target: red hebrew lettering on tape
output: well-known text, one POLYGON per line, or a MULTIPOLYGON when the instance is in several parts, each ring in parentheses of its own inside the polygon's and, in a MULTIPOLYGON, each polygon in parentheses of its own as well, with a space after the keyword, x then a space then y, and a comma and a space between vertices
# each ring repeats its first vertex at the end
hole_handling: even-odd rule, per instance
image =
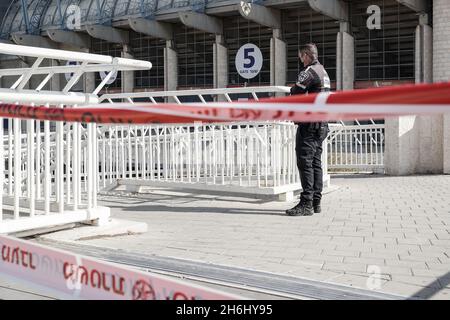
POLYGON ((28 268, 35 270, 37 268, 36 267, 33 263, 33 257, 31 253, 25 250, 21 250, 21 248, 19 247, 14 248, 11 253, 11 249, 9 246, 3 245, 2 248, 2 260, 12 264, 15 264, 23 266, 23 267, 28 268))
POLYGON ((2 257, 3 261, 9 262, 10 254, 10 247, 8 246, 3 245, 2 248, 2 257))
POLYGON ((11 263, 12 263, 15 264, 13 263, 19 264, 19 247, 17 247, 13 249, 12 254, 11 263))
POLYGON ((109 263, 40 245, 2 235, 0 235, 1 256, 0 261, 0 273, 7 276, 18 277, 25 281, 47 287, 65 295, 70 294, 83 299, 124 299, 147 300, 153 299, 182 300, 211 299, 221 300, 226 299, 239 299, 240 297, 224 292, 217 291, 206 287, 196 286, 173 279, 168 279, 162 276, 133 269, 126 266, 109 263), (32 269, 34 272, 24 272, 32 269))
POLYGON ((288 119, 292 118, 295 114, 295 112, 293 111, 287 111, 277 110, 279 111, 275 111, 275 113, 272 117, 272 119, 279 119, 283 120, 284 119, 288 119))
POLYGON ((95 288, 102 288, 101 277, 101 276, 100 272, 94 269, 94 270, 91 271, 91 276, 90 278, 91 282, 91 286, 95 288), (97 284, 95 281, 95 275, 97 275, 97 284))
POLYGON ((230 109, 230 117, 236 119, 241 119, 250 120, 259 118, 261 115, 261 111, 259 110, 238 109, 230 109))
POLYGON ((115 279, 116 279, 114 275, 112 276, 113 280, 113 289, 114 293, 121 295, 124 295, 124 287, 125 279, 122 277, 119 278, 119 288, 116 288, 116 283, 115 279))
POLYGON ((125 295, 124 288, 125 279, 123 277, 119 277, 118 282, 116 275, 110 275, 104 272, 101 272, 95 269, 89 270, 85 267, 72 264, 65 262, 63 267, 63 271, 64 279, 66 280, 70 279, 74 282, 80 282, 81 284, 88 285, 93 288, 100 289, 110 293, 112 287, 107 285, 107 278, 110 278, 111 280, 113 292, 118 295, 125 295))

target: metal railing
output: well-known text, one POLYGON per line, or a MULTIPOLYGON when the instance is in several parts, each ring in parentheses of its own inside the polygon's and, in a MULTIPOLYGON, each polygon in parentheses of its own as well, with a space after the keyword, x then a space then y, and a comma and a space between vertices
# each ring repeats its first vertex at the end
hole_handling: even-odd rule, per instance
MULTIPOLYGON (((140 186, 175 186, 206 190, 229 191, 242 193, 279 195, 281 200, 292 198, 293 191, 301 189, 295 154, 295 142, 296 126, 291 122, 240 122, 235 123, 141 126, 100 126, 99 131, 100 186, 109 190, 123 183, 135 190, 140 186)), ((113 104, 126 101, 130 103, 141 102, 157 103, 168 100, 178 103, 189 102, 231 101, 251 99, 258 100, 263 97, 284 95, 290 91, 289 87, 277 86, 275 87, 253 87, 152 92, 105 94, 100 97, 101 102, 113 104)), ((329 183, 326 161, 326 148, 324 148, 323 164, 325 183, 329 183)))
MULTIPOLYGON (((326 160, 330 169, 348 169, 356 171, 378 170, 384 168, 384 124, 375 124, 372 120, 370 124, 360 124, 357 120, 355 125, 347 125, 342 122, 336 123, 330 123, 330 131, 324 151, 328 151, 328 156, 326 160)), ((205 103, 219 100, 230 101, 251 99, 258 100, 263 97, 269 97, 277 95, 284 95, 290 92, 290 87, 282 86, 274 86, 270 87, 251 87, 235 88, 213 89, 204 89, 158 92, 150 92, 107 94, 101 96, 99 101, 112 103, 121 102, 142 102, 157 103, 169 100, 177 103, 190 102, 200 102, 205 103)))
MULTIPOLYGON (((296 126, 289 122, 258 122, 240 123, 198 123, 185 125, 103 126, 98 128, 99 187, 107 190, 121 184, 132 186, 166 186, 257 194, 285 194, 301 188, 295 154, 295 144, 296 126)), ((324 175, 328 177, 326 169, 326 155, 324 155, 324 175)))
POLYGON ((252 99, 257 100, 264 97, 270 97, 276 95, 284 95, 290 92, 290 87, 282 86, 262 86, 260 87, 246 87, 232 88, 210 89, 181 90, 175 91, 154 91, 131 93, 122 93, 104 94, 99 98, 100 102, 109 103, 127 102, 131 103, 138 102, 160 103, 168 100, 176 103, 197 102, 206 103, 221 100, 231 102, 231 101, 252 99))
MULTIPOLYGON (((97 168, 96 163, 97 155, 96 124, 84 125, 77 123, 12 119, 0 119, 0 161, 0 233, 9 233, 48 227, 66 223, 83 222, 103 223, 109 217, 109 209, 97 205, 97 168)), ((92 93, 81 93, 69 91, 86 72, 108 71, 107 80, 115 70, 136 70, 150 68, 151 64, 147 62, 74 52, 12 45, 0 43, 0 54, 27 57, 33 61, 30 68, 0 69, 0 77, 14 84, 8 88, 0 89, 0 102, 37 105, 45 105, 49 108, 61 108, 98 102, 97 94, 106 83, 104 80, 92 93), (68 73, 72 75, 61 91, 52 91, 44 90, 53 77, 62 73, 68 73), (76 60, 76 65, 47 67, 42 66, 45 60, 76 60), (30 79, 40 79, 34 88, 30 79)))
POLYGON ((369 171, 379 170, 384 168, 384 139, 385 125, 383 124, 344 125, 340 124, 330 124, 330 133, 327 139, 328 159, 328 169, 349 169, 357 171, 362 171, 371 170, 369 171))

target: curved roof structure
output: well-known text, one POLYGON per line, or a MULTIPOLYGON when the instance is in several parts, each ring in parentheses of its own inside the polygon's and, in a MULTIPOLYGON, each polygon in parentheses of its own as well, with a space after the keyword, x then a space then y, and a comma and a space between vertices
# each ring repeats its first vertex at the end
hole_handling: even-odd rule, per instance
POLYGON ((189 7, 196 11, 204 9, 207 3, 226 1, 227 0, 25 0, 27 8, 25 16, 22 7, 23 0, 13 0, 4 17, 0 30, 0 37, 7 38, 9 34, 17 32, 24 32, 32 34, 38 34, 43 30, 56 28, 60 29, 64 29, 65 22, 73 15, 74 9, 78 7, 81 14, 81 25, 95 23, 108 24, 115 20, 121 20, 133 16, 152 17, 159 11, 175 8, 189 7))

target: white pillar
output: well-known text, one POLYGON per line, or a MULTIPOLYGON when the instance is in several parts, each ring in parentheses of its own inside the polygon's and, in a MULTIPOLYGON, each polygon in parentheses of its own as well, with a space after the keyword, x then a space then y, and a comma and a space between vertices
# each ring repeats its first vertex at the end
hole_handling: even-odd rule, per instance
MULTIPOLYGON (((385 165, 386 173, 395 175, 416 174, 443 173, 444 145, 444 120, 442 116, 438 115, 432 116, 414 116, 400 117, 386 120, 386 137, 385 141, 386 145, 385 165)), ((420 24, 416 27, 415 76, 415 83, 427 83, 432 82, 433 78, 433 38, 433 29, 428 24, 428 18, 426 14, 420 16, 420 24)), ((434 34, 436 36, 436 28, 434 34)))
POLYGON ((225 44, 224 36, 219 34, 216 37, 216 41, 213 46, 214 75, 214 88, 226 88, 228 84, 228 49, 225 44))
MULTIPOLYGON (((443 120, 441 115, 433 116, 421 116, 417 117, 419 134, 419 156, 417 168, 417 173, 442 173, 442 163, 443 155, 442 142, 443 134, 442 132, 443 120)), ((419 24, 416 28, 415 57, 415 83, 431 83, 433 79, 433 29, 429 25, 428 14, 421 14, 419 18, 419 24)))
POLYGON ((416 27, 415 36, 415 83, 431 83, 433 80, 433 50, 432 52, 433 44, 433 31, 432 27, 428 23, 428 15, 424 14, 420 16, 420 24, 416 27))
POLYGON ((272 86, 286 86, 287 61, 287 48, 286 44, 282 39, 282 34, 281 29, 273 29, 273 36, 270 43, 270 82, 272 86))
POLYGON ((419 157, 419 148, 418 144, 419 136, 419 132, 416 121, 417 116, 404 116, 406 117, 392 118, 385 119, 386 130, 385 128, 385 173, 391 175, 407 175, 416 173, 419 157))
MULTIPOLYGON (((125 93, 129 93, 133 92, 134 88, 134 71, 122 71, 122 77, 121 82, 122 92, 125 93)), ((130 49, 129 45, 124 44, 122 54, 121 53, 122 58, 127 58, 132 59, 133 57, 130 51, 130 49)))
MULTIPOLYGON (((446 0, 434 0, 433 3, 433 82, 450 81, 450 32, 450 1, 446 0)), ((443 171, 445 173, 450 174, 450 114, 443 115, 442 124, 442 131, 443 135, 442 139, 443 171)))
POLYGON ((354 87, 354 63, 355 59, 354 54, 354 40, 353 36, 349 32, 349 22, 340 22, 340 31, 337 35, 337 42, 336 81, 336 89, 340 91, 341 90, 352 90, 354 87))
POLYGON ((164 50, 164 90, 167 91, 176 90, 178 85, 178 59, 174 44, 172 40, 166 40, 166 46, 164 50))

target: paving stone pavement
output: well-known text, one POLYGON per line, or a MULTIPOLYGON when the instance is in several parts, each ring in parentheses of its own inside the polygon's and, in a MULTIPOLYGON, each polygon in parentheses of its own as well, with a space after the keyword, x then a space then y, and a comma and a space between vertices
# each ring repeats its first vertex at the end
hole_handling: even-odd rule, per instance
POLYGON ((440 175, 395 177, 379 175, 342 175, 332 177, 332 184, 340 188, 324 196, 322 213, 307 217, 289 217, 284 214, 284 210, 295 205, 297 201, 285 202, 218 195, 200 195, 193 191, 177 191, 166 189, 148 190, 143 194, 127 198, 125 191, 121 197, 104 196, 101 204, 110 206, 114 217, 148 223, 148 233, 80 241, 80 243, 159 255, 252 269, 347 285, 410 297, 414 296, 427 299, 450 299, 450 176, 440 175))

